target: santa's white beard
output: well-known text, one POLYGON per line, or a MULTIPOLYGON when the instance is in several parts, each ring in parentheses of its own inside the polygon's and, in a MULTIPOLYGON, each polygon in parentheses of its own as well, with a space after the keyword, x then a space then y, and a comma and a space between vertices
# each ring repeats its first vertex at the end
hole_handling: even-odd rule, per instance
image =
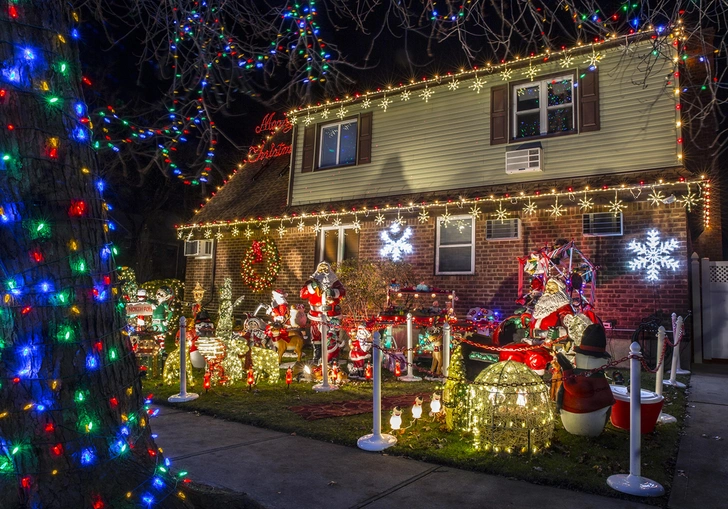
POLYGON ((559 292, 552 294, 544 294, 539 298, 534 307, 533 318, 538 319, 543 318, 549 315, 565 305, 569 303, 569 299, 563 292, 559 292))

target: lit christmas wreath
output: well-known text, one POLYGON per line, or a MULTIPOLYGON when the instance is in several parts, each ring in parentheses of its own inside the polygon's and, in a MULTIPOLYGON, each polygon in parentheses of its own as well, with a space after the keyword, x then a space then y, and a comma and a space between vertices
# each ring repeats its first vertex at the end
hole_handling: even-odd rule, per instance
POLYGON ((241 266, 242 270, 241 275, 244 283, 255 292, 261 292, 273 285, 280 270, 280 257, 276 245, 272 240, 260 241, 255 240, 246 252, 241 262, 241 266), (255 265, 262 263, 266 265, 261 276, 256 272, 255 265))

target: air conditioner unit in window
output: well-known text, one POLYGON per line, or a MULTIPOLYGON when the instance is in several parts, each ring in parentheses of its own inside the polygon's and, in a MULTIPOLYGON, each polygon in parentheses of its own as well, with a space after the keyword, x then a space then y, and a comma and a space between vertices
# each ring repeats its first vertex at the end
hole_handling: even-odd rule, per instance
POLYGON ((521 229, 520 219, 515 218, 501 220, 495 219, 486 221, 486 240, 490 241, 505 240, 516 240, 520 239, 521 229))
POLYGON ((505 156, 506 160, 506 174, 512 174, 531 172, 543 171, 542 162, 542 148, 529 148, 527 149, 515 150, 506 152, 505 156))
POLYGON ((599 212, 595 213, 583 214, 583 236, 619 236, 623 235, 623 216, 621 212, 616 215, 611 212, 599 212))
POLYGON ((200 259, 207 259, 212 258, 213 250, 213 239, 208 239, 204 240, 185 241, 184 256, 189 257, 194 257, 200 259))

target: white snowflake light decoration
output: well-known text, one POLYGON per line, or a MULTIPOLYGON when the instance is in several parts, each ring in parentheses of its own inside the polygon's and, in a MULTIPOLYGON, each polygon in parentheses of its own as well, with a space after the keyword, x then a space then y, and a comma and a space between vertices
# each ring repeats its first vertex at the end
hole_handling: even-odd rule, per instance
POLYGON ((480 219, 479 218, 482 212, 478 205, 472 205, 474 206, 470 208, 469 214, 476 219, 480 219))
POLYGON ((379 105, 383 110, 385 112, 387 111, 388 105, 392 103, 392 101, 388 98, 385 95, 380 102, 379 105))
POLYGON ((393 261, 399 261, 404 254, 411 254, 413 250, 412 246, 409 241, 412 236, 412 230, 409 226, 403 230, 397 221, 393 221, 388 229, 381 231, 380 237, 384 244, 380 251, 381 257, 389 258, 393 261))
POLYGON ((559 217, 564 214, 566 208, 558 203, 558 197, 557 195, 555 202, 555 204, 550 207, 549 208, 550 212, 549 212, 551 216, 555 217, 559 217))
POLYGON ((360 233, 359 232, 361 229, 361 222, 355 215, 355 218, 353 222, 352 223, 352 227, 356 233, 360 233))
POLYGON ((503 223, 505 219, 507 219, 510 214, 508 210, 503 208, 502 202, 499 202, 499 207, 494 212, 496 219, 503 223))
POLYGON ((297 231, 299 232, 303 232, 305 229, 305 224, 303 219, 300 219, 300 220, 297 226, 297 231))
POLYGON ((531 215, 535 214, 537 208, 537 204, 533 203, 529 197, 528 202, 528 203, 524 205, 523 210, 525 214, 531 215))
POLYGON ((454 77, 448 85, 448 89, 452 91, 454 91, 458 89, 459 87, 459 81, 456 79, 454 77))
POLYGON ((290 116, 289 119, 290 124, 292 125, 296 125, 298 121, 298 117, 296 116, 290 116))
POLYGON ((402 92, 400 97, 401 101, 408 101, 410 98, 411 93, 407 90, 406 90, 402 92))
POLYGON ((444 227, 447 228, 452 221, 452 216, 448 211, 447 207, 446 206, 445 212, 441 217, 441 222, 444 227))
POLYGON ((236 237, 239 235, 240 231, 238 227, 236 226, 234 226, 231 231, 231 235, 234 237, 236 237))
POLYGON ((283 238, 286 232, 286 229, 282 222, 281 222, 280 226, 277 229, 277 233, 278 231, 279 238, 283 238))
POLYGON ((573 59, 574 60, 572 56, 566 53, 564 53, 564 55, 560 62, 560 66, 563 68, 571 67, 573 63, 573 59))
POLYGON ((371 105, 371 101, 367 96, 362 102, 361 106, 363 110, 364 109, 368 109, 371 105))
POLYGON ((626 207, 623 203, 623 201, 618 199, 618 194, 615 190, 615 196, 614 200, 609 202, 609 210, 615 217, 619 215, 626 207))
POLYGON ((473 84, 468 87, 472 89, 477 93, 479 94, 482 88, 484 88, 484 87, 487 82, 481 78, 476 76, 474 82, 473 80, 473 84))
POLYGON ((332 225, 335 227, 340 227, 342 223, 342 221, 341 219, 337 217, 333 222, 332 225))
POLYGON ((215 237, 219 242, 224 236, 223 234, 219 229, 215 235, 215 237))
POLYGON ((313 117, 308 113, 305 118, 304 116, 303 122, 305 126, 309 126, 313 121, 313 117))
POLYGON ((375 218, 375 222, 377 225, 381 225, 384 224, 385 218, 385 217, 380 211, 375 218))
POLYGON ((583 199, 579 200, 580 210, 586 212, 593 208, 594 203, 592 199, 588 197, 587 193, 585 191, 583 199))
POLYGON ((420 97, 427 103, 428 103, 430 98, 435 94, 434 90, 428 88, 427 84, 425 88, 419 96, 420 97))
POLYGON ((321 114, 321 118, 325 120, 328 119, 330 113, 328 107, 326 107, 322 110, 321 114))
POLYGON ((603 57, 603 54, 600 52, 596 52, 594 48, 592 48, 592 54, 588 56, 584 63, 589 65, 590 70, 594 70, 597 66, 599 62, 603 57))
POLYGON ((270 232, 270 225, 267 223, 266 223, 262 226, 261 230, 264 235, 268 235, 270 232))
POLYGON ((508 81, 511 79, 513 71, 510 69, 505 68, 500 74, 502 81, 508 81))
POLYGON ((210 229, 209 228, 205 230, 204 234, 204 238, 207 239, 211 238, 212 233, 210 229))
POLYGON ((394 221, 400 225, 400 226, 404 226, 406 223, 405 219, 403 218, 399 212, 398 213, 397 217, 394 221))
POLYGON ((626 248, 635 254, 635 258, 628 262, 630 270, 637 270, 646 269, 646 276, 649 281, 658 281, 661 269, 667 269, 676 270, 679 266, 679 261, 673 258, 672 253, 678 246, 677 240, 673 238, 664 242, 660 242, 660 234, 658 230, 652 229, 647 232, 648 239, 646 243, 639 242, 634 238, 626 248))
POLYGON ((336 116, 341 120, 347 115, 348 111, 343 105, 341 105, 338 112, 337 112, 336 116))
POLYGON ((523 73, 525 76, 530 78, 530 81, 534 81, 534 79, 538 72, 537 72, 536 68, 533 67, 531 62, 529 62, 529 67, 523 73))
POLYGON ((312 230, 317 234, 321 232, 322 230, 322 226, 319 220, 317 218, 316 224, 312 226, 312 230))
POLYGON ((662 192, 658 190, 653 188, 652 192, 648 196, 648 200, 652 206, 658 206, 664 203, 665 196, 662 192))
POLYGON ((249 224, 246 228, 245 232, 244 232, 246 239, 250 239, 250 238, 253 234, 253 232, 250 227, 249 224))
POLYGON ((423 207, 420 212, 418 216, 418 221, 421 223, 427 223, 430 217, 428 211, 423 207))
POLYGON ((691 208, 697 206, 699 198, 697 194, 693 193, 688 184, 687 186, 687 194, 682 195, 678 198, 678 202, 684 206, 688 212, 691 212, 691 208))
POLYGON ((177 235, 177 239, 181 239, 183 234, 184 233, 180 230, 178 230, 177 235))

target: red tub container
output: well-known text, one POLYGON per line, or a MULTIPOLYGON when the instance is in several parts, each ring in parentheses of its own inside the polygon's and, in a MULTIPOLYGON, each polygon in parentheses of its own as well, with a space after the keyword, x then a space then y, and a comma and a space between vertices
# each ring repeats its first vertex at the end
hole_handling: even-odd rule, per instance
MULTIPOLYGON (((641 389, 641 434, 651 433, 654 429, 662 409, 664 401, 664 397, 651 391, 641 389)), ((612 392, 616 401, 612 408, 611 417, 611 422, 615 427, 627 430, 630 430, 630 395, 626 386, 619 386, 611 385, 612 392)))

